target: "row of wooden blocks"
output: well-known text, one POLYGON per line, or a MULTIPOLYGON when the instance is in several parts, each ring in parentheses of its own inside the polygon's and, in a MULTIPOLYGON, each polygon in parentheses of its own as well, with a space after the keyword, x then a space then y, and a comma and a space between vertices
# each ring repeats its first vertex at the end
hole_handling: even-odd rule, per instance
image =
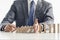
MULTIPOLYGON (((16 33, 34 33, 34 27, 33 26, 22 26, 22 27, 16 29, 16 33)), ((49 33, 56 33, 56 30, 57 30, 57 33, 59 33, 60 30, 59 30, 60 25, 59 24, 57 24, 57 27, 56 26, 55 24, 48 24, 49 29, 48 29, 49 33), (57 28, 57 29, 56 28, 57 28), (53 30, 52 30, 53 29, 53 30)), ((39 28, 39 33, 43 32, 46 33, 47 30, 46 30, 46 24, 44 24, 44 31, 42 31, 42 28, 41 27, 39 28)))
POLYGON ((23 26, 21 27, 16 29, 16 33, 31 33, 32 29, 33 31, 33 26, 23 26))
POLYGON ((53 33, 60 33, 60 24, 49 24, 49 33, 51 33, 53 31, 53 33), (52 30, 52 29, 53 29, 54 30, 52 30))

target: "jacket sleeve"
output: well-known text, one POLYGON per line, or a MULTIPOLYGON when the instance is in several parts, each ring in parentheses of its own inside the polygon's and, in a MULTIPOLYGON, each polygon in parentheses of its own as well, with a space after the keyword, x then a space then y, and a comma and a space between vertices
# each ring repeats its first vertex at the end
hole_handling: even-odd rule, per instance
POLYGON ((1 29, 3 25, 6 25, 14 22, 12 21, 15 21, 15 17, 16 9, 14 3, 13 4, 10 9, 9 11, 3 20, 0 25, 0 27, 1 29))
POLYGON ((51 4, 50 4, 45 11, 46 15, 46 16, 43 23, 50 24, 54 23, 54 21, 53 10, 51 9, 53 9, 51 4))

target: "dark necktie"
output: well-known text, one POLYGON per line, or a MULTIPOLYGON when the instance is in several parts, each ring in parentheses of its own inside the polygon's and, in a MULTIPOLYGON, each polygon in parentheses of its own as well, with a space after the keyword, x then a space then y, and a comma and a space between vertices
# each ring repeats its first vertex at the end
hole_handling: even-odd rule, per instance
POLYGON ((34 17, 33 19, 34 15, 35 12, 34 11, 34 6, 35 4, 33 0, 32 0, 30 6, 30 11, 28 21, 28 25, 31 26, 32 26, 34 22, 34 17))

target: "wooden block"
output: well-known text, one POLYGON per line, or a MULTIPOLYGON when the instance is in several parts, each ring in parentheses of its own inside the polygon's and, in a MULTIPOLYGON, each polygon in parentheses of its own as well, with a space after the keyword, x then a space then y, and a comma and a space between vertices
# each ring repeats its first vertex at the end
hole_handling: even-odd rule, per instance
POLYGON ((46 24, 44 24, 44 33, 46 33, 46 24))
POLYGON ((42 31, 42 27, 39 23, 39 33, 43 32, 42 31))
POLYGON ((59 27, 60 25, 58 23, 57 25, 57 31, 59 34, 59 27))
POLYGON ((29 27, 31 26, 24 26, 16 29, 16 33, 30 33, 32 31, 33 27, 34 26, 29 27))
POLYGON ((51 24, 48 24, 49 28, 49 33, 51 33, 51 24))
POLYGON ((53 24, 53 33, 55 33, 55 24, 53 24))

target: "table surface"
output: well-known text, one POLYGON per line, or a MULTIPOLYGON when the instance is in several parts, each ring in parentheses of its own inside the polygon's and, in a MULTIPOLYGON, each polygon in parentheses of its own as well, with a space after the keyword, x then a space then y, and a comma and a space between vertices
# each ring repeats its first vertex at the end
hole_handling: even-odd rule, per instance
POLYGON ((13 40, 13 39, 18 40, 46 40, 44 39, 49 40, 57 40, 58 39, 58 35, 55 33, 18 33, 12 32, 14 33, 8 32, 1 32, 0 30, 0 39, 4 39, 13 40))

